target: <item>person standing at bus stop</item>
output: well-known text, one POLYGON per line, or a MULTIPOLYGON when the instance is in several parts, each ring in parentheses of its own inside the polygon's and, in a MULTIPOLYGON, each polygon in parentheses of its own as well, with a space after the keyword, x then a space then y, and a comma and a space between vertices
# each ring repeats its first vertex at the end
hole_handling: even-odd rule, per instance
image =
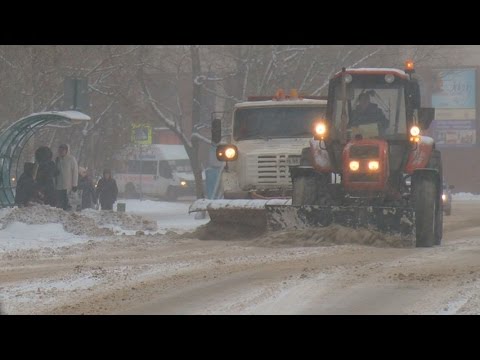
POLYGON ((78 184, 78 165, 74 156, 69 153, 69 147, 65 144, 61 144, 58 149, 58 155, 56 159, 57 176, 56 177, 56 186, 58 203, 58 207, 62 208, 66 211, 71 209, 68 199, 68 192, 71 191, 76 192, 78 184))
POLYGON ((79 166, 79 171, 78 190, 81 191, 81 209, 95 208, 94 207, 97 202, 97 199, 95 187, 92 179, 88 176, 87 169, 79 166))
POLYGON ((116 181, 112 177, 111 171, 106 169, 103 173, 103 177, 98 181, 97 186, 97 197, 99 200, 102 210, 113 210, 113 205, 117 199, 118 193, 118 189, 116 181))

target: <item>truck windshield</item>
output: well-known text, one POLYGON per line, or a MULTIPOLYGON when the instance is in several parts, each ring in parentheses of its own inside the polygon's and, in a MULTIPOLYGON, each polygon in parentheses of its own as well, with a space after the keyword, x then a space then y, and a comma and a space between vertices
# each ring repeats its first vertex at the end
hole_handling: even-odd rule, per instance
POLYGON ((280 106, 278 107, 264 107, 243 109, 239 109, 235 112, 233 136, 236 141, 241 140, 302 137, 311 137, 313 122, 320 118, 324 118, 326 108, 323 106, 302 106, 292 107, 280 106))
POLYGON ((337 129, 342 129, 342 123, 345 122, 346 129, 354 136, 359 133, 365 138, 379 138, 404 136, 407 132, 405 100, 403 86, 399 85, 395 86, 389 85, 357 83, 348 86, 345 92, 346 98, 345 102, 341 101, 344 99, 342 85, 340 83, 335 90, 335 98, 333 118, 337 129))

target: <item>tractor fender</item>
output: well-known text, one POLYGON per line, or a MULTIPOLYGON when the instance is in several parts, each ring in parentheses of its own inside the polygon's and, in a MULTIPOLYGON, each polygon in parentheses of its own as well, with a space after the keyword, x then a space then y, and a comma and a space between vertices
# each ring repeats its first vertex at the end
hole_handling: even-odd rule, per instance
POLYGON ((312 165, 315 170, 322 173, 332 173, 333 169, 328 152, 325 145, 324 141, 312 139, 310 142, 310 147, 312 158, 312 165))
POLYGON ((432 155, 434 147, 434 140, 430 137, 425 136, 421 136, 419 141, 416 145, 414 149, 410 152, 405 168, 406 172, 411 175, 418 169, 422 169, 426 167, 432 155))

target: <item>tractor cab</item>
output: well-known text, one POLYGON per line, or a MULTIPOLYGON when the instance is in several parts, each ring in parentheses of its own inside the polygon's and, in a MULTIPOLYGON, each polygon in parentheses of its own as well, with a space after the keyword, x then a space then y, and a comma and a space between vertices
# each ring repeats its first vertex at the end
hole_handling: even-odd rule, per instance
POLYGON ((412 136, 419 136, 415 128, 412 135, 410 131, 414 126, 421 129, 427 129, 433 119, 431 111, 421 110, 420 105, 420 92, 417 80, 410 76, 414 69, 403 71, 396 69, 378 69, 361 68, 357 69, 343 69, 330 80, 327 112, 326 116, 325 133, 315 133, 318 139, 338 140, 344 143, 355 138, 395 140, 403 140, 408 142, 412 136), (326 131, 330 132, 327 137, 326 131))
POLYGON ((355 138, 378 139, 394 138, 408 140, 407 120, 412 121, 413 104, 407 102, 412 87, 406 86, 408 77, 405 73, 394 71, 373 72, 366 69, 359 69, 346 71, 337 75, 331 82, 330 87, 327 119, 331 119, 331 125, 339 138, 350 140, 355 138))
POLYGON ((392 172, 398 173, 402 171, 411 151, 420 146, 422 141, 421 130, 427 129, 433 119, 434 109, 421 108, 419 83, 410 75, 414 72, 413 63, 407 62, 405 71, 386 68, 372 68, 344 69, 335 75, 330 81, 326 118, 315 125, 314 132, 315 140, 320 140, 319 146, 328 152, 330 169, 338 173, 344 173, 346 157, 351 155, 348 149, 358 150, 363 145, 367 149, 374 147, 385 150, 385 156, 390 159, 383 164, 389 164, 390 171, 386 168, 386 180, 392 172))

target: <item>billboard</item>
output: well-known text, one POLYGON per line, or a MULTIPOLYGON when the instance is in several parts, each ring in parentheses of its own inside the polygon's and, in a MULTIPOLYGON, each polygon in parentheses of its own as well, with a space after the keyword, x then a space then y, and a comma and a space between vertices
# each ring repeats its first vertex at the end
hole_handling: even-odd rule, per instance
POLYGON ((131 138, 131 142, 134 144, 147 145, 152 144, 152 127, 148 125, 144 124, 133 124, 132 127, 131 138))
POLYGON ((435 109, 435 120, 432 127, 434 137, 438 146, 464 147, 473 146, 476 144, 476 132, 477 128, 476 115, 476 68, 463 68, 461 69, 437 69, 433 70, 432 92, 431 104, 435 109))

